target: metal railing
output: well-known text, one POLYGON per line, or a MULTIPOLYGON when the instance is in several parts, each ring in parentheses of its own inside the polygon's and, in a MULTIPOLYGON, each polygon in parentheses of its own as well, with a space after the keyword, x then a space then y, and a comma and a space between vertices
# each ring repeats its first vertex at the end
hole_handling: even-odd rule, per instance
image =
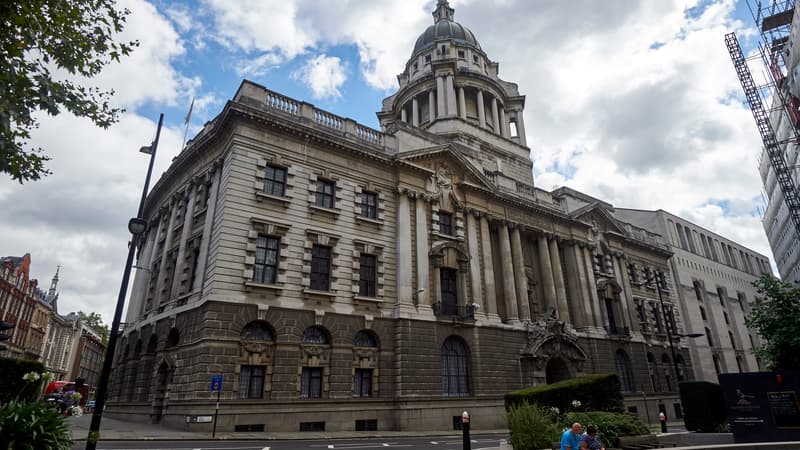
POLYGON ((432 305, 434 313, 437 317, 444 318, 452 318, 462 320, 475 320, 475 313, 477 309, 477 305, 472 304, 468 305, 460 305, 448 303, 437 302, 432 305))

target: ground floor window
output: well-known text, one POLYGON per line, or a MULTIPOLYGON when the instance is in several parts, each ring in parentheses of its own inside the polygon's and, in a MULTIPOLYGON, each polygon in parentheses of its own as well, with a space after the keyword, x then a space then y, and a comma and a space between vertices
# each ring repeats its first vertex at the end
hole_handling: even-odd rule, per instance
POLYGON ((322 398, 322 368, 305 367, 302 369, 301 384, 301 398, 322 398))
POLYGON ((353 389, 354 397, 371 397, 372 393, 372 377, 373 369, 355 369, 354 380, 354 387, 353 389))
POLYGON ((239 376, 239 382, 238 399, 261 399, 263 396, 265 366, 258 366, 242 365, 239 376))

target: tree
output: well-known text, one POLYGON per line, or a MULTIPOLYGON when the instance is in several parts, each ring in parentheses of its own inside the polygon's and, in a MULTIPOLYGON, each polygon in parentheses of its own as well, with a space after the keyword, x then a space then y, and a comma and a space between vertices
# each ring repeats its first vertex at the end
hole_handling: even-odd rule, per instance
POLYGON ((78 314, 81 320, 86 326, 90 328, 101 336, 103 344, 107 343, 109 335, 109 330, 108 326, 103 323, 102 317, 98 314, 93 312, 86 315, 83 311, 79 311, 78 314))
POLYGON ((99 74, 106 65, 131 52, 138 42, 117 43, 112 38, 122 30, 129 10, 115 10, 115 0, 27 0, 23 1, 0 1, 0 172, 6 173, 19 182, 34 181, 51 173, 44 165, 50 159, 41 148, 30 148, 27 143, 31 130, 37 128, 39 123, 34 113, 41 111, 56 116, 64 108, 78 117, 86 117, 98 126, 106 128, 117 121, 122 110, 108 105, 114 91, 103 91, 95 87, 86 87, 72 80, 87 79, 99 74))
POLYGON ((800 286, 780 281, 767 273, 753 283, 761 296, 754 301, 750 315, 746 322, 747 326, 757 332, 764 340, 763 345, 756 352, 765 359, 769 368, 775 370, 800 368, 800 286))

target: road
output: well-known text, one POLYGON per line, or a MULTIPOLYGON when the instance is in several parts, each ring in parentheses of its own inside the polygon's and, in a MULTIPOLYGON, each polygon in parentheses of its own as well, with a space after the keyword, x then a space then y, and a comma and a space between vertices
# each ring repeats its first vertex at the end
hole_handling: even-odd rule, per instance
MULTIPOLYGON (((217 441, 160 441, 156 440, 146 441, 111 441, 98 443, 97 449, 132 450, 146 449, 151 450, 184 449, 193 450, 225 449, 230 450, 362 450, 377 449, 446 450, 458 450, 462 448, 462 442, 460 434, 449 436, 425 437, 399 437, 323 440, 260 440, 237 441, 233 440, 217 441)), ((498 447, 500 439, 505 439, 508 435, 473 435, 471 441, 471 450, 478 450, 498 447)), ((76 443, 73 449, 78 450, 85 448, 85 443, 81 441, 76 443)))

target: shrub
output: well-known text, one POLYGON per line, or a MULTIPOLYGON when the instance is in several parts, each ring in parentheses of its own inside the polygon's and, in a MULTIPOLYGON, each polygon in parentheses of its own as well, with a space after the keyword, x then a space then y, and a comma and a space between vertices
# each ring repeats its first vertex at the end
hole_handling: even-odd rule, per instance
POLYGON ((510 406, 507 411, 508 426, 511 433, 511 443, 515 450, 531 450, 551 447, 552 443, 558 441, 560 437, 560 431, 557 414, 552 409, 534 404, 524 403, 510 406))
POLYGON ((623 399, 619 379, 616 374, 599 374, 580 377, 556 383, 518 390, 505 394, 505 402, 506 408, 524 403, 535 403, 551 407, 555 407, 564 412, 576 409, 571 403, 575 400, 580 401, 580 409, 586 410, 620 412, 624 411, 623 399))
POLYGON ((0 404, 4 404, 13 400, 28 401, 38 401, 42 391, 42 384, 44 380, 40 378, 33 381, 27 381, 23 379, 25 374, 33 372, 39 374, 45 373, 45 368, 42 363, 36 361, 8 358, 0 358, 0 404))
POLYGON ((40 449, 57 450, 68 450, 72 448, 72 441, 69 429, 61 416, 53 409, 46 407, 42 402, 25 402, 11 401, 0 406, 0 448, 7 450, 36 450, 40 449))
POLYGON ((727 416, 722 390, 719 384, 702 381, 679 382, 681 401, 684 412, 684 421, 687 431, 714 432, 724 426, 727 416))
POLYGON ((571 412, 564 415, 563 421, 560 425, 561 429, 571 426, 572 423, 579 422, 585 427, 590 424, 594 424, 607 447, 618 447, 618 438, 622 436, 634 436, 651 434, 649 428, 642 420, 635 416, 623 413, 596 411, 588 412, 571 412))

